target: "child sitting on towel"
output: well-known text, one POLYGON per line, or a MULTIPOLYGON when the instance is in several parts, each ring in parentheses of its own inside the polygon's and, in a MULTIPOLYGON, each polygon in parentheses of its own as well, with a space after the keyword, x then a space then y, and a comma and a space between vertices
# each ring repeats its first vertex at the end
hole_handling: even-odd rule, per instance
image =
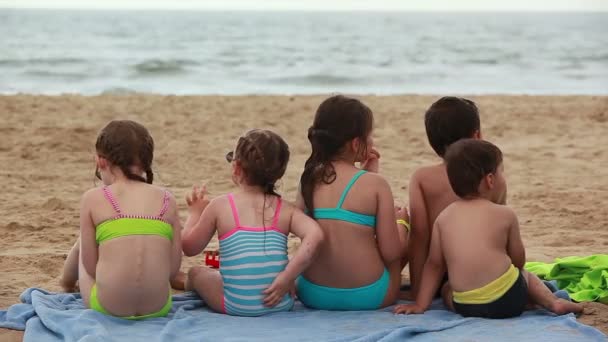
MULTIPOLYGON (((308 138, 311 144, 311 154, 306 162, 300 181, 300 195, 296 203, 318 222, 325 234, 327 241, 320 247, 319 257, 297 281, 298 297, 303 304, 311 308, 325 310, 374 310, 394 304, 397 298, 406 251, 407 230, 397 223, 392 191, 386 179, 378 174, 380 156, 373 143, 374 116, 370 108, 358 99, 337 95, 324 100, 317 109, 312 125, 308 131, 308 138)), ((401 209, 399 219, 407 219, 405 211, 401 209)))
POLYGON ((289 147, 280 136, 268 130, 252 130, 239 139, 233 152, 229 152, 226 157, 232 166, 232 179, 239 188, 237 192, 218 197, 209 202, 205 198, 205 189, 195 188, 187 200, 189 207, 189 216, 185 225, 182 247, 185 255, 193 256, 202 252, 217 230, 219 239, 220 259, 219 271, 202 266, 190 268, 186 281, 186 289, 196 291, 210 308, 218 312, 240 316, 259 316, 274 312, 291 310, 294 304, 293 293, 295 280, 311 263, 323 238, 323 234, 317 223, 291 204, 284 201, 276 191, 275 184, 284 174, 289 160, 289 147), (289 233, 293 233, 303 241, 292 259, 288 261, 287 244, 289 233))
MULTIPOLYGON (((404 298, 411 299, 415 298, 420 288, 422 270, 428 254, 435 219, 447 206, 458 199, 450 186, 446 171, 445 163, 443 160, 436 165, 421 167, 412 175, 409 186, 409 194, 411 229, 408 249, 410 265, 411 294, 403 296, 404 298)), ((425 126, 429 143, 438 156, 443 159, 446 149, 453 143, 461 139, 470 138, 480 139, 481 135, 480 130, 480 118, 475 103, 467 99, 456 97, 443 97, 432 104, 425 114, 425 126)))
POLYGON ((61 280, 62 287, 67 291, 74 291, 77 280, 85 305, 99 312, 128 319, 137 319, 166 316, 172 307, 170 281, 178 272, 181 264, 181 246, 180 235, 181 227, 174 198, 167 190, 153 185, 152 165, 154 148, 154 142, 147 129, 139 123, 125 120, 111 122, 102 129, 96 141, 96 175, 103 183, 103 187, 92 188, 82 196, 80 214, 80 238, 68 255, 61 280))
POLYGON ((446 270, 450 276, 442 291, 444 302, 449 309, 466 317, 507 318, 520 315, 528 303, 539 305, 556 314, 577 313, 582 311, 582 306, 556 297, 536 276, 524 270, 525 252, 520 234, 518 220, 513 210, 502 204, 507 187, 503 172, 502 153, 497 147, 488 142, 472 139, 466 139, 457 142, 448 147, 445 157, 448 179, 453 190, 460 199, 451 204, 439 214, 434 224, 429 256, 424 266, 420 290, 415 303, 395 306, 394 313, 423 313, 429 306, 446 270))

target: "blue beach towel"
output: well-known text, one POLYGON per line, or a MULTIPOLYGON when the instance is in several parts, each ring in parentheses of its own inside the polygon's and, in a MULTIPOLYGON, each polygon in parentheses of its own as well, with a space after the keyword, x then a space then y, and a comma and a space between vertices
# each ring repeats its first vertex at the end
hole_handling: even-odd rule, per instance
POLYGON ((168 318, 156 318, 140 321, 130 321, 104 315, 84 308, 79 294, 54 294, 40 289, 30 288, 21 295, 22 304, 13 305, 6 311, 0 311, 0 327, 25 330, 24 341, 139 341, 147 342, 162 341, 213 341, 433 341, 606 341, 606 336, 594 328, 578 323, 573 315, 557 316, 542 310, 530 311, 517 318, 501 320, 465 318, 445 310, 439 302, 435 302, 430 310, 423 315, 404 316, 391 314, 391 308, 377 311, 357 312, 334 312, 305 309, 299 302, 292 312, 277 313, 255 318, 235 317, 210 312, 195 294, 189 293, 173 296, 173 308, 168 318))

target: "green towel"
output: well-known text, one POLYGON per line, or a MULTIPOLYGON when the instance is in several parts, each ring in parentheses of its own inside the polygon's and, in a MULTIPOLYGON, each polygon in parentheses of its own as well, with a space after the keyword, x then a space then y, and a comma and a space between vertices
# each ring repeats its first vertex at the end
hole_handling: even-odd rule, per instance
POLYGON ((599 254, 586 257, 574 257, 556 258, 554 263, 528 262, 525 265, 525 269, 545 280, 556 280, 559 288, 567 291, 570 295, 572 299, 578 302, 597 301, 608 305, 608 255, 604 254, 599 254))

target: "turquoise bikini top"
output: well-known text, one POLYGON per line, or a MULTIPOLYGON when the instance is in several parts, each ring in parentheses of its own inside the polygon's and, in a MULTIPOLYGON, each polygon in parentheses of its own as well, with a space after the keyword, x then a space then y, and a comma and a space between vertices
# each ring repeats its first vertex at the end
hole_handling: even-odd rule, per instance
POLYGON ((365 170, 361 170, 356 173, 347 185, 342 194, 336 208, 320 208, 314 209, 314 218, 319 219, 338 220, 371 227, 371 228, 375 228, 376 222, 376 217, 373 215, 367 215, 347 210, 342 208, 343 203, 345 200, 348 193, 354 184, 366 171, 365 170))

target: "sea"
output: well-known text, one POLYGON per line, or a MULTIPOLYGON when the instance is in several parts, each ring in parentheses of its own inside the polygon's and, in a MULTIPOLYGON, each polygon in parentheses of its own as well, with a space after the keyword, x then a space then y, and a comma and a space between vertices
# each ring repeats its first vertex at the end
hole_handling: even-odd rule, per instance
POLYGON ((28 93, 33 94, 129 94, 133 93, 234 95, 239 94, 320 94, 333 93, 370 94, 587 94, 608 95, 608 13, 554 13, 478 12, 472 13, 426 12, 266 12, 174 11, 42 10, 0 9, 0 94, 28 93))

